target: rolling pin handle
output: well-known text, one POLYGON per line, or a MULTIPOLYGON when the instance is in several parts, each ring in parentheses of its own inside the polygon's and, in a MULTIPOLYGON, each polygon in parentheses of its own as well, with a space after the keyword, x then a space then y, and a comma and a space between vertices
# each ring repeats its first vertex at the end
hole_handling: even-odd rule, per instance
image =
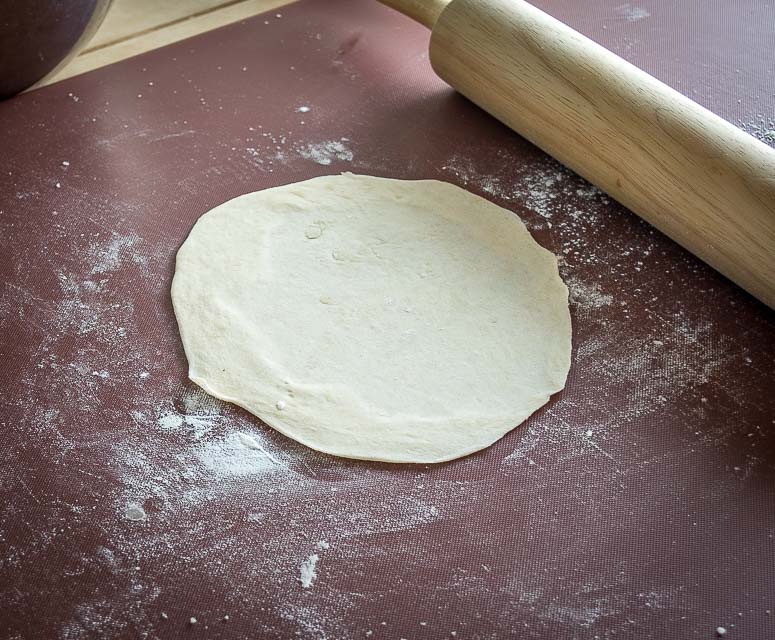
POLYGON ((431 30, 444 9, 451 0, 380 0, 381 3, 390 7, 399 12, 404 14, 427 27, 431 30))

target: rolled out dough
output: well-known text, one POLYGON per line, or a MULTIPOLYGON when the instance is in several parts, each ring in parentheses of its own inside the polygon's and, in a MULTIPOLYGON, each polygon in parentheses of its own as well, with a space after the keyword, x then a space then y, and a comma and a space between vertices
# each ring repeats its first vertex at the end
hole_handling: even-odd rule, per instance
POLYGON ((339 456, 393 462, 439 462, 461 457, 490 445, 524 420, 564 386, 570 364, 571 332, 567 289, 559 277, 556 257, 537 245, 516 215, 453 185, 436 181, 403 181, 348 174, 319 178, 244 195, 222 204, 200 217, 178 254, 171 293, 192 380, 214 396, 242 406, 285 435, 318 450, 339 456))

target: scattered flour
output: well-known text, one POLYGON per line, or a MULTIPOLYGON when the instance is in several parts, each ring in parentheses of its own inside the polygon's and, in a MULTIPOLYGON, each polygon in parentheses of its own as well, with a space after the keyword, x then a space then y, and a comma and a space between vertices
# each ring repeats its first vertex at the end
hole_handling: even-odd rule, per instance
POLYGON ((536 426, 534 422, 530 422, 521 434, 519 442, 512 452, 503 459, 502 463, 507 465, 515 463, 524 459, 530 460, 527 455, 538 446, 542 432, 536 426))
MULTIPOLYGON (((349 145, 350 141, 347 137, 319 142, 293 141, 293 133, 289 131, 282 133, 274 133, 267 131, 255 132, 255 128, 251 129, 256 133, 246 138, 247 145, 244 149, 245 156, 252 166, 270 174, 278 164, 287 165, 299 159, 311 161, 323 166, 328 166, 336 161, 353 162, 354 154, 349 145)), ((308 107, 300 107, 296 110, 303 113, 311 109, 308 107)), ((237 151, 236 146, 231 149, 237 151)))
POLYGON ((142 506, 136 503, 130 503, 126 505, 124 513, 126 519, 133 521, 141 521, 145 520, 147 516, 145 511, 142 506))
MULTIPOLYGON (((184 423, 184 417, 176 413, 169 413, 161 416, 157 419, 157 423, 160 428, 164 430, 170 431, 179 429, 184 423)), ((135 417, 140 417, 143 415, 135 413, 135 417)))
POLYGON ((569 289, 569 299, 571 304, 576 306, 580 310, 587 312, 593 309, 597 309, 611 305, 614 299, 612 294, 602 292, 600 285, 594 282, 585 282, 575 275, 564 276, 564 280, 569 289))
POLYGON ((335 160, 339 160, 349 162, 353 160, 353 153, 346 144, 348 140, 346 137, 339 140, 333 140, 324 142, 301 145, 296 148, 297 153, 304 158, 325 166, 329 165, 335 160))
MULTIPOLYGON (((213 427, 213 420, 217 418, 212 415, 205 414, 201 415, 195 414, 182 414, 172 411, 161 414, 156 419, 156 423, 160 429, 167 431, 177 431, 183 428, 193 433, 194 437, 198 440, 211 431, 213 427)), ((133 416, 140 421, 145 421, 146 415, 134 411, 133 416)))
POLYGON ((319 554, 313 553, 300 564, 299 571, 299 580, 303 588, 310 588, 317 576, 316 568, 319 560, 319 554))
POLYGON ((551 225, 554 218, 568 216, 572 218, 571 222, 594 222, 595 217, 591 210, 609 202, 608 198, 597 188, 589 184, 555 161, 547 158, 543 159, 528 171, 514 175, 508 172, 511 158, 505 150, 497 153, 504 169, 502 175, 479 172, 472 157, 453 155, 441 169, 452 176, 464 187, 480 190, 486 195, 504 201, 505 206, 521 206, 545 219, 544 225, 551 225))
POLYGON ((762 116, 756 120, 748 121, 738 121, 738 126, 751 135, 757 138, 766 144, 775 147, 775 119, 771 118, 766 118, 762 116))
POLYGON ((575 625, 582 627, 588 627, 595 623, 599 618, 616 612, 611 610, 604 601, 584 607, 579 607, 563 606, 552 604, 548 606, 540 612, 540 617, 547 620, 575 625))
POLYGON ((206 443, 197 450, 196 455, 202 465, 214 474, 220 477, 242 476, 253 474, 263 474, 277 472, 285 470, 257 441, 253 436, 243 432, 236 432, 228 435, 225 440, 206 443))
POLYGON ((91 245, 89 251, 93 264, 91 275, 103 274, 117 270, 125 260, 129 259, 139 264, 147 265, 147 258, 135 250, 143 242, 136 233, 123 236, 113 232, 107 246, 100 242, 96 242, 91 245))
POLYGON ((629 22, 636 22, 644 19, 650 17, 650 12, 645 8, 633 5, 629 3, 626 3, 615 7, 615 12, 629 22))

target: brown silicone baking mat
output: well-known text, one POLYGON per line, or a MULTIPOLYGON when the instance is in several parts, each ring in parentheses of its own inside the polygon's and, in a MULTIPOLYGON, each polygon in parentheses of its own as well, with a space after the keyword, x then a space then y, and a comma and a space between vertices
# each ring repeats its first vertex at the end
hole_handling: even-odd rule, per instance
MULTIPOLYGON (((427 61, 428 31, 371 0, 307 0, 0 103, 0 638, 226 638, 279 639, 712 638, 721 625, 731 640, 775 638, 775 362, 775 314, 450 89, 434 75, 427 61), (341 171, 408 179, 435 178, 455 183, 515 211, 540 243, 558 255, 570 291, 574 333, 573 365, 567 387, 522 425, 484 452, 439 466, 372 464, 320 455, 279 435, 244 411, 208 397, 189 381, 169 294, 176 251, 201 213, 238 194, 341 171), (316 579, 305 589, 299 572, 315 563, 316 579), (246 448, 240 434, 252 435, 262 450, 246 448)), ((596 0, 582 3, 543 0, 542 7, 765 141, 775 141, 774 4, 750 1, 596 0)))

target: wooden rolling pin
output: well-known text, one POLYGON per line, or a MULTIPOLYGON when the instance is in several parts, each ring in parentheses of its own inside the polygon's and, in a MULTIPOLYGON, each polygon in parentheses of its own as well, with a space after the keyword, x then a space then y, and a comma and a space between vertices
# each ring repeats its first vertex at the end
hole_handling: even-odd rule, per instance
POLYGON ((431 28, 430 59, 436 73, 462 94, 620 202, 775 310, 775 151, 713 113, 523 0, 380 0, 431 28))

